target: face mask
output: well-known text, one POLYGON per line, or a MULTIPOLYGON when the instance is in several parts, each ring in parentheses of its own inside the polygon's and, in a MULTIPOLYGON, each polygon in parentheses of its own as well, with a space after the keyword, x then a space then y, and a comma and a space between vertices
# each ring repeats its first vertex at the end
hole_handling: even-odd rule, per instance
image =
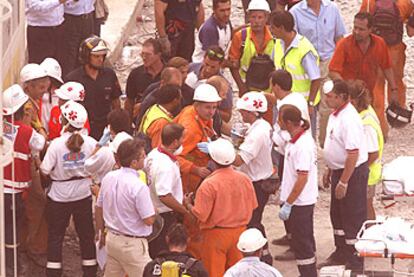
POLYGON ((182 145, 174 151, 173 154, 176 156, 181 154, 183 150, 183 146, 182 145))

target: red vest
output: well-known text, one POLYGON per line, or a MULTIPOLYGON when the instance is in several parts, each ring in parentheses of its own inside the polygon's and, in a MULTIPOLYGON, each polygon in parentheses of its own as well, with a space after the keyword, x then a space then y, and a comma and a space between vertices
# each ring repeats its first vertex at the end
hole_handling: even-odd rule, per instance
POLYGON ((13 146, 14 152, 14 157, 13 162, 4 168, 4 186, 8 188, 13 188, 23 190, 28 188, 32 179, 31 172, 31 152, 29 144, 33 131, 32 127, 26 125, 20 121, 15 121, 14 126, 18 127, 13 146), (13 179, 12 170, 14 166, 14 177, 13 179))
MULTIPOLYGON (((49 140, 52 140, 57 137, 60 137, 62 128, 61 121, 60 122, 61 111, 59 106, 54 106, 51 111, 50 116, 50 120, 48 124, 49 130, 49 140)), ((88 119, 85 123, 84 128, 88 130, 88 135, 90 132, 90 125, 88 119)))

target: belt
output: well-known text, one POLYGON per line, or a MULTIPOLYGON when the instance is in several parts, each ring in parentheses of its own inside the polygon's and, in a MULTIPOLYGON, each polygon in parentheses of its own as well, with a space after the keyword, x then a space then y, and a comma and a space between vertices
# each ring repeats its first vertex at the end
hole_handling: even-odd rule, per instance
POLYGON ((54 182, 64 182, 76 180, 80 180, 89 178, 90 177, 79 176, 75 176, 68 179, 64 180, 58 180, 50 179, 54 182))
POLYGON ((111 230, 109 230, 109 232, 116 236, 122 236, 130 238, 136 238, 145 239, 148 237, 146 236, 137 236, 126 234, 122 234, 118 232, 111 230))
POLYGON ((95 13, 91 12, 90 13, 78 15, 76 15, 65 13, 65 16, 76 18, 81 19, 88 19, 88 18, 93 16, 93 14, 95 13))

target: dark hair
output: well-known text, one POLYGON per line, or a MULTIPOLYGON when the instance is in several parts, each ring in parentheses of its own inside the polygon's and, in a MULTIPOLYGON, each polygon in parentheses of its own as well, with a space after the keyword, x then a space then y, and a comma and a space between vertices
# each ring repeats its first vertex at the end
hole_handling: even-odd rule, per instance
POLYGON ((120 109, 115 109, 110 112, 107 117, 108 124, 109 124, 111 128, 116 134, 121 132, 123 131, 128 133, 131 134, 131 123, 129 114, 126 110, 120 109))
POLYGON ((283 104, 280 110, 280 115, 284 123, 288 121, 292 122, 295 126, 300 126, 307 131, 310 127, 310 125, 309 121, 302 118, 301 111, 295 106, 289 104, 285 104, 284 106, 283 104))
POLYGON ((182 224, 179 223, 172 225, 168 232, 166 236, 168 239, 168 243, 169 245, 178 246, 182 246, 187 245, 188 234, 185 228, 182 224))
POLYGON ((294 30, 294 19, 291 13, 287 11, 280 11, 276 10, 271 13, 271 22, 275 27, 279 27, 283 26, 284 30, 288 32, 290 32, 294 30))
POLYGON ((287 71, 283 69, 278 69, 280 70, 273 71, 271 74, 271 81, 273 86, 277 84, 280 88, 286 91, 290 91, 292 87, 292 78, 291 74, 287 71))
POLYGON ((162 52, 162 47, 159 39, 152 38, 148 38, 150 39, 145 40, 143 44, 143 46, 147 46, 151 45, 153 47, 154 53, 154 54, 158 54, 162 52))
POLYGON ((220 46, 216 45, 212 45, 207 48, 204 58, 205 57, 207 57, 212 60, 221 62, 224 60, 225 56, 225 54, 223 50, 220 46))
POLYGON ((360 109, 364 110, 367 109, 370 104, 371 100, 370 92, 366 86, 365 82, 361 80, 350 80, 352 81, 348 81, 350 98, 356 101, 356 107, 354 107, 358 110, 360 109))
POLYGON ((79 153, 84 142, 84 141, 82 137, 79 133, 80 129, 78 129, 70 125, 65 129, 73 134, 70 136, 66 142, 66 147, 73 153, 79 153))
POLYGON ((354 20, 356 19, 363 20, 367 20, 368 22, 367 27, 370 28, 373 26, 374 21, 373 17, 370 13, 364 12, 360 12, 355 15, 354 20))
POLYGON ((217 8, 218 8, 219 3, 224 3, 231 2, 231 0, 213 0, 213 10, 217 8))
POLYGON ((348 100, 350 95, 348 83, 346 81, 342 80, 335 80, 333 81, 334 85, 332 92, 343 98, 343 100, 348 100))
POLYGON ((116 153, 120 164, 124 167, 130 167, 131 164, 133 160, 137 160, 137 157, 139 153, 144 151, 144 148, 145 144, 142 140, 135 138, 133 139, 129 139, 122 142, 119 146, 116 153))
POLYGON ((165 84, 169 83, 172 79, 176 77, 181 76, 181 73, 177 68, 173 67, 167 67, 163 69, 161 73, 160 78, 165 84))
POLYGON ((178 98, 181 96, 181 89, 179 86, 170 84, 166 84, 166 85, 161 86, 155 93, 157 104, 165 104, 169 103, 178 98))
POLYGON ((10 117, 13 116, 14 118, 14 120, 22 120, 25 114, 25 105, 23 105, 12 115, 10 115, 10 117))
POLYGON ((188 66, 189 64, 189 62, 184 58, 180 57, 176 56, 178 57, 173 57, 167 62, 166 66, 168 67, 179 68, 183 66, 188 66))
POLYGON ((184 128, 182 125, 175 123, 169 123, 163 127, 161 134, 161 140, 163 145, 168 146, 175 140, 177 140, 181 138, 184 132, 184 128))

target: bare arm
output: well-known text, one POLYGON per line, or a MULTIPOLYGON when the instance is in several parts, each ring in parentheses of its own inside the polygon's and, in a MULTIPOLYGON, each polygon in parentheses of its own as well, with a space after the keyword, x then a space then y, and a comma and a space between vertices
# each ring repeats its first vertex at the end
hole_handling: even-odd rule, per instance
POLYGON ((166 20, 165 18, 165 14, 164 14, 167 8, 168 4, 163 2, 160 0, 155 0, 154 7, 154 13, 156 26, 158 33, 160 37, 166 37, 167 35, 165 29, 166 20))
POLYGON ((343 79, 340 73, 339 73, 335 71, 330 71, 328 75, 330 79, 331 78, 333 80, 341 80, 343 79))
POLYGON ((201 2, 199 6, 198 12, 197 15, 196 27, 198 30, 203 23, 204 23, 205 19, 205 13, 203 3, 201 2))
POLYGON ((390 97, 391 100, 395 102, 398 102, 398 88, 395 81, 394 73, 392 69, 393 68, 389 68, 383 71, 386 79, 389 84, 391 88, 391 91, 387 93, 391 94, 390 97))
POLYGON ((368 165, 370 165, 375 162, 378 158, 379 157, 379 153, 378 151, 376 152, 368 153, 368 165))
POLYGON ((185 215, 187 212, 186 208, 175 199, 172 195, 173 194, 168 194, 164 196, 159 196, 159 198, 162 203, 176 212, 185 215))
POLYGON ((154 224, 155 220, 155 215, 148 217, 143 219, 144 224, 148 226, 150 226, 154 224))
POLYGON ((104 225, 103 210, 101 207, 96 206, 95 209, 95 228, 97 232, 101 231, 103 234, 104 229, 104 225))
POLYGON ((359 151, 351 151, 353 152, 348 151, 347 157, 345 162, 345 166, 342 174, 340 178, 340 182, 347 184, 354 171, 359 155, 359 151))
POLYGON ((286 201, 290 204, 294 203, 299 196, 303 190, 308 180, 308 172, 298 172, 298 177, 290 194, 286 201))
POLYGON ((240 75, 239 70, 239 66, 230 68, 231 73, 233 77, 233 78, 237 85, 239 90, 239 97, 240 97, 247 92, 247 88, 245 83, 243 81, 240 75))
POLYGON ((321 81, 321 79, 315 79, 317 80, 312 80, 311 83, 310 91, 308 100, 314 102, 317 95, 318 91, 320 87, 321 81))

